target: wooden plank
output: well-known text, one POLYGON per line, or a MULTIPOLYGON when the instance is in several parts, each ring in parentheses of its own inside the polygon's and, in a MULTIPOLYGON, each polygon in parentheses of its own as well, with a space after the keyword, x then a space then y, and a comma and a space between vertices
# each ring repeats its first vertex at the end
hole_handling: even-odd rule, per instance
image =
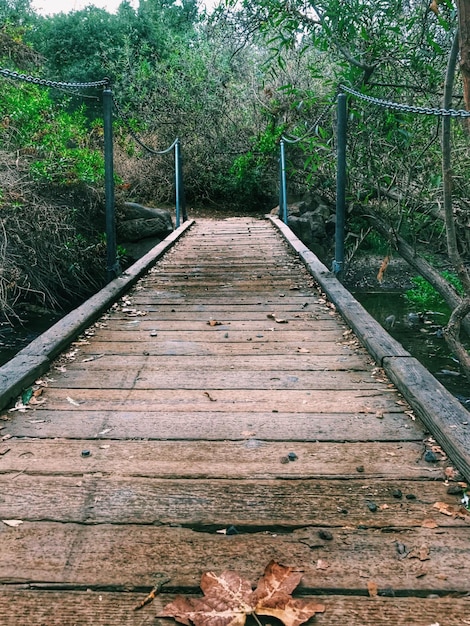
MULTIPOLYGON (((82 626, 107 626, 114 624, 121 626, 172 626, 175 622, 153 616, 162 612, 165 605, 175 599, 175 594, 162 593, 150 604, 138 612, 133 609, 145 599, 149 587, 138 593, 124 592, 120 593, 103 590, 65 591, 26 590, 4 586, 0 588, 0 613, 3 617, 3 626, 27 626, 41 624, 49 626, 62 626, 76 624, 82 626)), ((331 596, 301 596, 325 605, 325 613, 316 615, 312 623, 322 626, 394 626, 428 626, 433 622, 448 626, 464 626, 466 617, 470 611, 470 599, 466 597, 397 598, 380 596, 373 598, 335 595, 331 596)), ((263 572, 260 567, 258 579, 263 572)), ((388 593, 383 588, 380 593, 388 593)), ((251 583, 256 584, 256 577, 251 583)))
MULTIPOLYGON (((337 324, 337 320, 333 319, 329 311, 318 310, 311 306, 301 311, 295 306, 289 305, 277 305, 275 308, 268 304, 255 307, 224 308, 220 306, 213 305, 201 306, 188 304, 176 307, 171 304, 152 305, 142 300, 138 302, 134 300, 127 306, 145 312, 145 321, 172 322, 184 322, 191 325, 193 321, 206 323, 214 319, 214 312, 218 319, 224 323, 233 322, 266 322, 270 314, 275 313, 278 318, 286 317, 291 320, 305 320, 315 323, 320 321, 324 323, 337 324)), ((112 318, 108 315, 103 319, 132 321, 133 314, 119 311, 113 312, 112 318)))
POLYGON ((57 584, 89 587, 126 588, 130 591, 137 588, 152 587, 156 572, 171 576, 173 588, 191 588, 197 591, 202 572, 234 569, 242 576, 252 580, 258 579, 264 567, 271 559, 304 570, 301 591, 342 594, 345 590, 352 595, 367 594, 367 583, 373 581, 381 588, 393 589, 395 594, 467 593, 469 587, 470 529, 456 527, 449 533, 439 529, 392 529, 386 533, 376 529, 335 529, 331 542, 320 539, 317 528, 299 529, 287 534, 268 532, 225 536, 217 533, 196 532, 185 528, 145 525, 92 525, 26 522, 17 528, 0 527, 2 554, 0 565, 0 583, 57 584), (424 561, 411 556, 424 547, 429 547, 429 559, 424 561), (410 554, 403 558, 398 545, 403 545, 410 554))
MULTIPOLYGON (((197 443, 185 441, 121 441, 117 440, 77 441, 64 440, 48 441, 9 440, 9 453, 0 456, 0 474, 7 474, 77 476, 99 472, 106 476, 167 478, 256 479, 276 478, 315 479, 334 478, 340 480, 377 478, 390 480, 444 480, 445 462, 430 464, 423 460, 424 445, 420 442, 381 443, 344 443, 340 446, 335 443, 270 442, 255 438, 257 433, 246 431, 244 441, 201 441, 197 443), (286 456, 291 450, 297 455, 295 462, 286 462, 286 456), (84 459, 80 454, 86 448, 91 454, 84 459)), ((106 428, 104 435, 112 433, 113 429, 106 428)))
POLYGON ((173 412, 142 410, 138 411, 128 410, 97 410, 77 407, 73 410, 63 409, 55 411, 48 408, 17 415, 8 426, 8 434, 19 437, 57 438, 114 440, 121 438, 161 440, 184 440, 197 441, 244 440, 247 432, 255 432, 256 437, 265 441, 284 441, 288 442, 329 441, 337 442, 352 441, 421 441, 425 435, 419 421, 412 421, 409 416, 400 412, 393 413, 383 412, 366 414, 342 413, 299 413, 237 411, 236 415, 230 410, 213 413, 209 411, 173 412))
POLYGON ((334 394, 329 390, 310 391, 306 390, 251 390, 249 394, 236 390, 212 390, 210 394, 205 390, 180 390, 176 395, 174 390, 101 389, 74 389, 72 394, 67 388, 56 388, 48 387, 43 395, 48 409, 61 410, 69 410, 73 407, 83 410, 147 411, 185 411, 208 411, 213 413, 230 411, 234 413, 256 411, 304 413, 308 412, 321 413, 366 413, 381 414, 401 409, 394 391, 389 389, 388 395, 381 391, 367 390, 336 390, 334 394))
POLYGON ((285 355, 289 354, 296 355, 305 353, 325 355, 338 355, 361 354, 365 353, 360 349, 353 348, 340 342, 322 342, 307 340, 300 342, 263 342, 259 341, 233 342, 229 339, 224 342, 210 343, 199 341, 186 341, 178 338, 172 339, 153 338, 149 337, 146 342, 119 342, 104 341, 100 337, 93 340, 93 345, 89 347, 83 343, 78 344, 81 351, 88 354, 113 354, 117 356, 122 354, 154 356, 177 355, 195 356, 200 355, 239 355, 256 354, 285 355))
POLYGON ((141 296, 133 296, 133 304, 144 301, 159 306, 170 305, 178 309, 190 306, 223 308, 233 306, 233 310, 243 310, 261 307, 267 307, 272 308, 275 304, 276 308, 283 306, 289 307, 300 312, 307 308, 303 305, 308 302, 310 307, 315 300, 315 296, 311 294, 305 296, 295 292, 271 291, 260 292, 254 295, 245 291, 234 300, 230 294, 201 292, 198 297, 192 297, 188 294, 184 294, 179 291, 171 291, 171 289, 158 289, 155 285, 153 291, 141 296))
POLYGON ((212 368, 208 361, 205 371, 196 372, 183 370, 157 371, 148 369, 144 366, 139 370, 86 370, 69 368, 63 377, 50 383, 50 388, 87 389, 140 389, 165 390, 176 389, 239 390, 249 391, 254 390, 282 389, 313 390, 375 390, 385 392, 390 391, 389 384, 378 381, 371 377, 370 372, 328 371, 305 372, 300 370, 285 371, 245 371, 226 370, 220 372, 212 368))
POLYGON ((286 531, 301 527, 328 527, 333 534, 341 527, 394 528, 418 528, 430 522, 436 527, 467 527, 470 540, 470 515, 465 519, 441 514, 433 505, 441 501, 458 508, 460 497, 447 495, 447 486, 440 482, 427 480, 419 482, 400 479, 383 480, 371 478, 342 480, 308 479, 282 480, 250 479, 243 475, 235 479, 209 478, 202 461, 197 465, 192 478, 117 477, 94 471, 83 460, 81 476, 49 476, 20 474, 11 481, 11 474, 0 474, 0 519, 17 519, 30 522, 78 522, 90 524, 111 524, 118 520, 120 524, 182 525, 199 530, 214 531, 233 525, 240 531, 286 531), (397 499, 393 494, 399 487, 403 496, 397 499), (378 510, 370 511, 371 502, 378 510))
MULTIPOLYGON (((188 320, 193 317, 188 313, 200 313, 215 311, 222 316, 230 315, 237 319, 265 319, 265 314, 273 312, 273 302, 266 300, 258 300, 251 302, 228 302, 225 297, 223 302, 217 301, 213 298, 207 301, 197 300, 173 303, 169 302, 160 302, 150 290, 136 292, 130 295, 129 306, 144 306, 148 312, 159 312, 168 317, 176 316, 180 313, 188 316, 188 320)), ((331 309, 319 308, 310 295, 296 300, 283 298, 276 301, 276 312, 290 312, 294 315, 308 316, 310 314, 313 318, 324 319, 332 316, 331 309)), ((118 309, 116 313, 118 317, 123 314, 118 309)))
MULTIPOLYGON (((145 309, 147 314, 145 319, 174 320, 194 320, 207 321, 212 318, 215 312, 223 320, 247 320, 254 321, 267 319, 267 314, 273 312, 273 307, 271 303, 240 306, 224 306, 213 303, 204 304, 178 303, 163 303, 153 304, 143 294, 138 297, 132 297, 129 306, 145 309)), ((305 299, 299 311, 299 304, 277 303, 275 312, 281 316, 289 314, 302 319, 323 320, 332 319, 331 310, 319 309, 305 299)), ((118 310, 112 314, 114 319, 128 319, 128 315, 118 310)))
POLYGON ((126 370, 139 371, 145 366, 146 371, 167 371, 171 369, 177 371, 202 371, 206 366, 215 371, 238 370, 243 372, 250 371, 270 371, 274 369, 280 372, 293 371, 300 369, 304 372, 335 371, 362 372, 371 366, 363 355, 318 355, 314 357, 309 354, 297 352, 294 359, 292 355, 279 355, 274 363, 270 356, 255 354, 249 356, 243 355, 195 355, 191 356, 185 355, 161 356, 156 358, 140 355, 117 356, 108 354, 92 354, 95 349, 93 344, 81 355, 82 349, 75 359, 67 364, 67 371, 72 371, 84 369, 90 372, 112 369, 116 371, 126 370))
MULTIPOLYGON (((105 321, 106 331, 141 331, 173 332, 178 335, 182 332, 205 332, 208 341, 210 336, 223 332, 230 331, 259 332, 298 331, 313 331, 317 332, 338 331, 338 322, 330 318, 325 320, 314 320, 306 318, 297 318, 290 316, 280 316, 272 312, 281 323, 279 323, 265 315, 263 320, 250 321, 227 320, 220 316, 215 320, 208 317, 202 320, 170 320, 148 319, 147 315, 139 316, 146 311, 137 310, 136 314, 132 314, 126 318, 120 319, 113 317, 105 321)), ((348 330, 344 324, 343 329, 348 330)))
POLYGON ((240 331, 227 328, 208 329, 203 331, 180 330, 176 332, 161 330, 155 339, 150 336, 149 331, 142 331, 139 327, 116 331, 104 329, 97 330, 95 334, 99 340, 111 342, 141 342, 148 343, 149 339, 156 343, 170 340, 218 343, 235 342, 272 343, 293 342, 301 345, 303 341, 318 342, 334 342, 343 340, 343 330, 339 328, 320 331, 313 329, 301 331, 283 329, 271 327, 266 327, 257 331, 240 331))

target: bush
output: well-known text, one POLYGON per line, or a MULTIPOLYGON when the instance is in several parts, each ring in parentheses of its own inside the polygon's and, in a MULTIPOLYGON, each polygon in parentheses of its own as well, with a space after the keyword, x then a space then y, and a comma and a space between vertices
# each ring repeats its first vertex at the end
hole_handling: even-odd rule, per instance
MULTIPOLYGON (((430 283, 420 276, 412 277, 412 281, 416 286, 412 289, 408 290, 405 294, 407 301, 425 310, 442 308, 446 303, 442 297, 430 283)), ((442 276, 454 287, 458 294, 463 296, 464 292, 463 287, 457 276, 449 271, 443 271, 442 276)))

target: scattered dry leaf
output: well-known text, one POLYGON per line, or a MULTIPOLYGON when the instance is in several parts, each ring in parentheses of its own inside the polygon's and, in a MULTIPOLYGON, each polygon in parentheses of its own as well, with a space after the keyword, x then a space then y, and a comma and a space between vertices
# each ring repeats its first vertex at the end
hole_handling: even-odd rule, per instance
POLYGON ((443 502, 436 502, 433 507, 443 514, 451 517, 463 519, 470 519, 470 512, 462 506, 450 504, 443 502))
POLYGON ((212 327, 223 325, 222 322, 212 319, 206 323, 212 327))
POLYGON ((390 261, 390 258, 387 254, 384 259, 380 267, 377 275, 377 279, 380 284, 383 280, 384 275, 386 271, 390 261))
POLYGON ((204 395, 208 397, 208 398, 211 402, 215 402, 217 401, 216 398, 212 397, 210 393, 206 391, 205 390, 204 395))
POLYGON ((444 473, 447 479, 452 480, 456 478, 460 475, 458 471, 453 467, 449 466, 444 469, 444 473))
POLYGON ((188 626, 192 623, 196 626, 244 626, 247 615, 253 614, 270 616, 279 619, 287 626, 297 626, 306 621, 316 613, 324 612, 325 606, 316 602, 294 598, 290 595, 300 582, 303 573, 290 567, 286 567, 271 560, 266 568, 263 576, 259 581, 256 590, 252 591, 251 583, 239 576, 237 572, 228 570, 218 575, 212 572, 204 573, 201 580, 201 588, 204 593, 204 598, 187 598, 179 595, 172 603, 167 605, 157 617, 171 617, 188 626))
POLYGON ((370 597, 376 597, 378 594, 378 586, 376 582, 372 581, 368 581, 367 585, 368 591, 370 597))
POLYGON ((76 401, 70 397, 68 397, 67 396, 66 401, 75 406, 80 406, 80 403, 77 401, 76 401))
POLYGON ((424 528, 433 529, 438 527, 438 525, 436 521, 432 519, 424 519, 421 525, 424 528))
POLYGON ((421 561, 426 561, 430 559, 429 552, 429 548, 426 544, 421 546, 413 549, 407 555, 409 559, 415 558, 419 559, 421 561))

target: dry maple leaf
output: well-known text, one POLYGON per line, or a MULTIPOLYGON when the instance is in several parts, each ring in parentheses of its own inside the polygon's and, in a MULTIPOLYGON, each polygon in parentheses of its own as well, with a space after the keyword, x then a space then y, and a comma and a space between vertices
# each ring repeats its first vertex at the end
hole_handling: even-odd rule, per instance
POLYGON ((390 258, 387 254, 383 260, 383 261, 380 267, 377 275, 377 279, 379 283, 382 283, 384 276, 390 261, 390 258))
POLYGON ((204 593, 203 598, 188 598, 179 596, 156 617, 172 617, 177 621, 190 626, 192 622, 196 626, 244 626, 247 615, 263 615, 276 617, 287 626, 298 626, 317 613, 324 612, 325 606, 316 602, 292 598, 291 593, 300 582, 302 575, 299 571, 272 561, 267 565, 263 576, 259 581, 256 590, 252 591, 251 583, 239 576, 236 572, 228 570, 218 575, 212 572, 204 573, 201 579, 201 588, 204 593))

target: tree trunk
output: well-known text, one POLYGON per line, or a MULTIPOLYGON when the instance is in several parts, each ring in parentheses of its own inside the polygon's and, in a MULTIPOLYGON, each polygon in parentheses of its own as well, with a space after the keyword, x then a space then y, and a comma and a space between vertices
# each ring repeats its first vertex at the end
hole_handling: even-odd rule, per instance
MULTIPOLYGON (((458 13, 459 17, 459 31, 460 53, 460 67, 462 76, 464 96, 465 105, 467 110, 470 110, 470 0, 457 0, 458 13)), ((469 128, 468 123, 466 128, 469 128)))
MULTIPOLYGON (((463 319, 470 310, 470 275, 459 252, 452 198, 452 190, 453 176, 451 166, 451 120, 450 116, 444 116, 442 124, 442 151, 443 199, 448 253, 455 270, 463 285, 465 296, 460 305, 454 309, 448 324, 444 330, 444 336, 449 346, 459 361, 469 381, 470 381, 470 354, 462 344, 460 340, 460 332, 463 319)), ((459 32, 455 36, 448 62, 444 86, 443 108, 448 109, 452 103, 452 95, 459 43, 459 32)), ((460 27, 464 26, 463 36, 468 39, 464 43, 465 52, 468 56, 470 40, 470 0, 460 0, 460 4, 465 12, 461 15, 459 14, 460 27)), ((470 79, 470 64, 464 68, 468 73, 464 81, 470 79)), ((470 62, 470 55, 466 61, 462 60, 462 72, 466 62, 470 62)), ((469 88, 470 83, 466 82, 469 88)))

